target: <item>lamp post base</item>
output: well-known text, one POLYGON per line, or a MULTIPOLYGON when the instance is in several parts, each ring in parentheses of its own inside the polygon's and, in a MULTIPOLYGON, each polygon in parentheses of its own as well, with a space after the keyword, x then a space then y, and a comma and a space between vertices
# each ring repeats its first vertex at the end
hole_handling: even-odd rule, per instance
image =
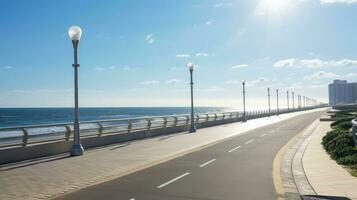
POLYGON ((189 133, 193 133, 196 132, 196 128, 193 126, 191 126, 190 130, 189 128, 189 133))
POLYGON ((84 150, 81 144, 77 145, 73 145, 70 151, 70 156, 79 156, 84 154, 84 150))

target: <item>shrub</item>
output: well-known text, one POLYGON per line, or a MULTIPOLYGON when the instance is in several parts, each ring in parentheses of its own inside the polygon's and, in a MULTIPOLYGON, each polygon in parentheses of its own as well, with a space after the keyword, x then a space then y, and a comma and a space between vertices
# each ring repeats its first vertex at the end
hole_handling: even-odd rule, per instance
MULTIPOLYGON (((349 165, 357 165, 357 151, 355 148, 355 153, 351 155, 350 155, 340 158, 337 160, 338 164, 349 165)), ((356 170, 355 168, 354 170, 356 170)))
POLYGON ((336 129, 335 129, 327 133, 322 139, 322 143, 326 150, 327 150, 327 145, 339 135, 341 134, 345 134, 347 133, 346 130, 345 130, 338 128, 336 129))
POLYGON ((338 118, 343 117, 354 116, 352 114, 346 111, 340 111, 332 115, 333 118, 338 118))
POLYGON ((344 121, 346 122, 342 122, 337 125, 336 128, 340 128, 346 130, 348 130, 352 128, 352 124, 351 121, 344 121))
POLYGON ((336 121, 332 123, 331 122, 331 127, 334 128, 340 124, 343 123, 347 122, 351 123, 351 121, 355 118, 353 117, 346 117, 348 118, 344 118, 336 121))
POLYGON ((355 165, 351 167, 351 172, 350 172, 352 176, 353 176, 357 177, 357 164, 355 164, 355 165))
POLYGON ((344 133, 346 134, 341 134, 327 144, 327 149, 333 159, 338 159, 346 156, 355 153, 354 149, 356 149, 354 147, 352 135, 348 133, 344 133))

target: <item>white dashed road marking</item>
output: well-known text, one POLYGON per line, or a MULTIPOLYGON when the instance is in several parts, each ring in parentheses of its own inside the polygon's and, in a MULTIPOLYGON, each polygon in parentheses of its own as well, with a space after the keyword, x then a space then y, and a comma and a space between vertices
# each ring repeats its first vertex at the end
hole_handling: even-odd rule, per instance
POLYGON ((217 159, 213 159, 209 161, 200 165, 200 167, 203 167, 215 161, 217 159))
POLYGON ((159 188, 159 189, 164 187, 182 178, 190 174, 190 172, 187 172, 179 176, 164 183, 156 187, 158 188, 159 188))
POLYGON ((247 144, 248 144, 254 141, 254 139, 250 140, 244 143, 247 144))
POLYGON ((230 153, 238 149, 239 148, 241 147, 239 146, 236 147, 228 151, 230 153))

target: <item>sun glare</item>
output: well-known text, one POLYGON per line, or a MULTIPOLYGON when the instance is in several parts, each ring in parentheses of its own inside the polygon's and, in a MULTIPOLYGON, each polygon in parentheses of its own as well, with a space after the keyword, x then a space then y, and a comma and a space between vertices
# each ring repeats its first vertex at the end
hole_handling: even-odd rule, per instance
POLYGON ((271 15, 280 14, 286 10, 289 2, 289 0, 260 0, 258 7, 258 14, 263 15, 271 15))
POLYGON ((267 8, 273 12, 279 12, 283 10, 286 6, 287 2, 287 0, 265 0, 267 8))

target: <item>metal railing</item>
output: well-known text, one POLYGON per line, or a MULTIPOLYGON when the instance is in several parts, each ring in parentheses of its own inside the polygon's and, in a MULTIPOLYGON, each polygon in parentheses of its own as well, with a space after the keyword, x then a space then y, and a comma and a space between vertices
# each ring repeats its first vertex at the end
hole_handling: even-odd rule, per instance
MULTIPOLYGON (((186 115, 155 116, 136 118, 90 121, 85 121, 80 123, 80 131, 81 137, 98 137, 111 134, 120 134, 141 131, 148 131, 158 129, 190 125, 190 114, 186 115)), ((60 123, 58 124, 49 124, 0 128, 0 148, 3 148, 17 146, 26 146, 32 144, 60 141, 68 141, 73 139, 73 123, 60 123)), ((199 129, 201 124, 217 121, 228 120, 239 121, 243 121, 243 112, 225 112, 223 113, 213 113, 199 114, 195 115, 195 122, 199 129)), ((277 114, 276 110, 270 110, 270 114, 268 110, 258 110, 254 111, 246 111, 246 118, 248 119, 264 117, 277 114)), ((279 114, 299 111, 317 108, 318 107, 308 107, 310 108, 289 109, 279 109, 279 114)))
POLYGON ((354 144, 357 148, 357 119, 353 119, 351 122, 352 122, 352 133, 354 144))

